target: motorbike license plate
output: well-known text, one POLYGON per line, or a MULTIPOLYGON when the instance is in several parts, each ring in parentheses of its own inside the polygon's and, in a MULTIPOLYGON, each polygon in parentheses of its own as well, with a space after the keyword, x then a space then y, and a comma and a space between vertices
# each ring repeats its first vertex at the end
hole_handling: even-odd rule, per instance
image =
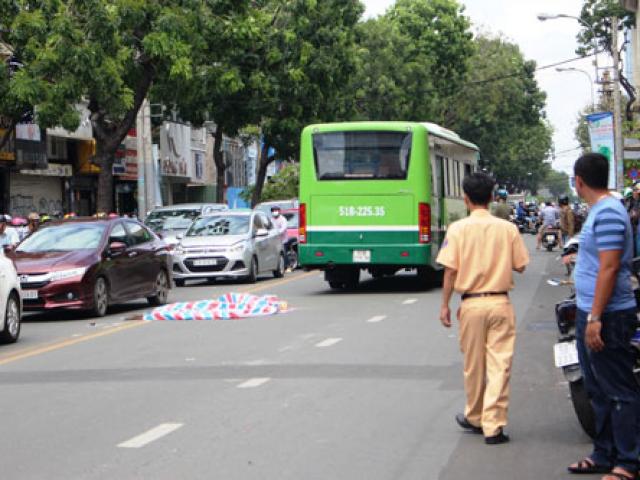
POLYGON ((353 253, 353 262, 356 263, 370 263, 371 261, 371 251, 369 250, 354 250, 353 253))
POLYGON ((552 242, 555 241, 556 238, 555 235, 552 235, 550 234, 546 236, 546 238, 548 242, 552 242))
POLYGON ((36 290, 24 290, 22 291, 23 297, 24 299, 29 300, 34 300, 38 299, 38 291, 36 290))
POLYGON ((576 340, 569 342, 561 342, 554 345, 554 355, 555 365, 558 369, 569 365, 579 364, 578 355, 576 344, 576 340))
POLYGON ((193 263, 194 266, 214 266, 218 264, 218 261, 215 259, 201 259, 197 260, 194 260, 193 263))

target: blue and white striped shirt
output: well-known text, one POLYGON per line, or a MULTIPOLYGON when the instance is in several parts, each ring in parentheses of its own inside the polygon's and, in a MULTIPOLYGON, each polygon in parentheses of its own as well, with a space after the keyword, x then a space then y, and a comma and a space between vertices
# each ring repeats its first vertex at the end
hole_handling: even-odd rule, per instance
POLYGON ((605 310, 607 312, 631 309, 636 307, 636 303, 631 282, 631 263, 633 255, 633 236, 632 229, 628 215, 620 200, 613 197, 605 197, 592 206, 581 231, 579 251, 574 275, 578 308, 586 312, 591 312, 597 277, 600 266, 599 259, 599 252, 619 249, 622 253, 620 267, 614 289, 605 310))

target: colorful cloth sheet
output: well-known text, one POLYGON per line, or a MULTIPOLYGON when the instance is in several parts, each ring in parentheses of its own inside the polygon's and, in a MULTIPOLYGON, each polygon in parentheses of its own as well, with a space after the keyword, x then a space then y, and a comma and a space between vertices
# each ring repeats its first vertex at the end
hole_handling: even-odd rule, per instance
POLYGON ((212 300, 206 300, 191 302, 183 302, 164 305, 144 314, 143 320, 152 321, 167 320, 171 321, 180 320, 233 320, 250 317, 273 315, 286 309, 286 303, 274 296, 259 296, 243 293, 229 293, 212 300))

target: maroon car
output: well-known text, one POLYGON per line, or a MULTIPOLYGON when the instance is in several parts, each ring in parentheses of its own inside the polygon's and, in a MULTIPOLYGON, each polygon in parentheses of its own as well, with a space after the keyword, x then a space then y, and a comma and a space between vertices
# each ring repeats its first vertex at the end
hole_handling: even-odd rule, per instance
POLYGON ((96 316, 104 316, 110 303, 120 303, 145 296, 151 305, 158 305, 166 303, 171 283, 171 256, 165 243, 138 221, 124 218, 94 219, 89 217, 49 223, 24 240, 6 255, 14 261, 23 292, 24 310, 46 310, 60 308, 90 310, 96 316))

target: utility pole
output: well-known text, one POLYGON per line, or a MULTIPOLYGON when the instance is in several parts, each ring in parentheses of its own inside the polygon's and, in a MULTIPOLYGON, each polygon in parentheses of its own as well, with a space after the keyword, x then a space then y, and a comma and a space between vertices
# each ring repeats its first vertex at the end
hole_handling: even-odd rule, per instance
POLYGON ((144 109, 141 107, 138 112, 136 119, 137 161, 137 173, 138 177, 137 186, 137 192, 138 218, 144 220, 147 211, 146 196, 145 167, 145 160, 144 158, 145 152, 143 136, 144 124, 144 109))
POLYGON ((621 100, 620 84, 619 65, 620 63, 618 45, 618 29, 619 19, 613 16, 611 20, 612 36, 613 72, 614 120, 614 141, 615 149, 613 162, 616 175, 615 189, 620 190, 624 185, 623 160, 624 152, 622 123, 621 100))

